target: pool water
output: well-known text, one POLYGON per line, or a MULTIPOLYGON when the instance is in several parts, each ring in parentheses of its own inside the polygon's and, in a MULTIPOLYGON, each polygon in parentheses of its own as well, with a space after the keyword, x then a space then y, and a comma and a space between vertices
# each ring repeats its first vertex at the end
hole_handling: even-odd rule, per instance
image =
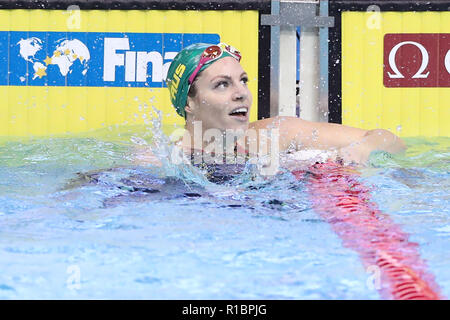
MULTIPOLYGON (((195 170, 182 173, 149 166, 138 166, 133 161, 132 151, 137 140, 125 135, 112 141, 82 137, 69 137, 0 142, 0 299, 381 299, 379 293, 370 282, 373 275, 365 268, 356 252, 343 246, 342 241, 311 207, 305 181, 298 181, 288 172, 283 172, 275 177, 250 179, 247 173, 224 185, 217 185, 203 181, 195 170)), ((369 167, 360 170, 360 181, 371 188, 372 200, 410 235, 410 240, 419 244, 419 252, 439 285, 443 296, 450 297, 450 215, 449 202, 450 176, 450 138, 405 138, 409 148, 405 155, 388 156, 381 153, 372 155, 369 167)))

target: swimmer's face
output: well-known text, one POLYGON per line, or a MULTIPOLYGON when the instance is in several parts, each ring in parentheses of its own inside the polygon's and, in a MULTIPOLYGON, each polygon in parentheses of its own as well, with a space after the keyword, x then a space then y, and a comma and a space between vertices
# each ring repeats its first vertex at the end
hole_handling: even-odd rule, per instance
POLYGON ((197 94, 193 97, 188 97, 186 109, 186 112, 192 121, 201 121, 203 130, 214 128, 221 130, 232 129, 238 130, 239 129, 246 130, 248 127, 250 110, 252 102, 252 95, 247 86, 248 76, 238 61, 231 57, 225 57, 215 62, 200 73, 195 82, 197 94))

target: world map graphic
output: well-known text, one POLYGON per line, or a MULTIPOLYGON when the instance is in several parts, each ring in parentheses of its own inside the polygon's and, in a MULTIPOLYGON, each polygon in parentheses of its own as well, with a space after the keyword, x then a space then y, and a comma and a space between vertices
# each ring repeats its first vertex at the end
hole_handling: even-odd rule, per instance
MULTIPOLYGON (((58 66, 59 71, 64 77, 73 71, 72 67, 75 61, 79 60, 83 67, 82 74, 85 75, 88 70, 88 63, 90 59, 90 52, 84 43, 77 39, 67 40, 69 39, 61 39, 56 42, 56 46, 52 53, 48 53, 45 59, 40 61, 35 58, 36 54, 42 50, 43 50, 43 41, 37 37, 30 37, 32 38, 22 39, 16 44, 20 46, 19 55, 26 61, 32 63, 34 73, 32 79, 41 78, 47 75, 47 70, 49 65, 54 65, 58 66)), ((25 75, 21 78, 22 82, 26 80, 25 75)))

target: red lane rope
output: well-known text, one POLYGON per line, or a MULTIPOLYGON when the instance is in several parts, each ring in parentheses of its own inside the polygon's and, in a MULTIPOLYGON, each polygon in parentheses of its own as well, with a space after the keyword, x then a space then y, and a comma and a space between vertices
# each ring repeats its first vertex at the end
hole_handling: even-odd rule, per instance
POLYGON ((423 300, 440 299, 439 288, 434 280, 434 276, 427 271, 427 266, 418 253, 418 244, 408 240, 409 236, 385 214, 381 212, 371 200, 368 188, 358 182, 358 174, 350 168, 343 167, 338 164, 329 162, 313 165, 308 171, 296 171, 292 172, 298 180, 307 178, 309 193, 315 211, 325 220, 330 223, 333 229, 343 241, 343 245, 358 252, 365 266, 377 266, 380 273, 380 293, 382 298, 403 300, 418 299, 423 300))

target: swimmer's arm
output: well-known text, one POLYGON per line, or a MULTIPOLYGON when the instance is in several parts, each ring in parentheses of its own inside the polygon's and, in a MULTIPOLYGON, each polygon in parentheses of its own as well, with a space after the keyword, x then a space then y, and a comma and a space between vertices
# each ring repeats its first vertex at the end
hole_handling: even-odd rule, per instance
POLYGON ((297 150, 306 149, 336 150, 344 161, 362 163, 367 160, 371 152, 376 150, 394 153, 402 152, 406 149, 405 145, 400 138, 386 130, 381 129, 367 130, 347 126, 338 124, 306 121, 295 117, 283 117, 282 116, 262 120, 252 123, 250 127, 257 129, 278 128, 280 136, 279 151, 286 150, 294 145, 297 150))
POLYGON ((391 153, 399 153, 405 151, 406 147, 402 139, 387 130, 382 129, 366 130, 333 123, 321 123, 305 121, 297 118, 297 120, 289 119, 293 122, 286 121, 287 130, 296 135, 293 138, 300 147, 307 148, 316 148, 329 150, 332 149, 337 150, 341 158, 346 162, 351 162, 362 163, 366 162, 373 151, 383 151, 391 153))
POLYGON ((302 129, 297 130, 295 138, 301 143, 308 147, 317 146, 324 149, 336 148, 337 149, 346 147, 350 145, 360 145, 365 147, 371 151, 377 150, 392 153, 396 153, 404 151, 406 147, 402 139, 387 130, 381 129, 368 130, 331 123, 322 123, 305 121, 300 119, 302 129))
POLYGON ((403 152, 406 150, 406 146, 400 138, 387 130, 381 129, 368 130, 361 139, 351 143, 349 145, 339 148, 338 152, 340 157, 343 159, 345 163, 353 162, 360 163, 365 163, 369 158, 370 154, 374 151, 385 151, 394 154, 403 152))
POLYGON ((404 152, 407 148, 403 140, 394 134, 387 130, 383 129, 373 129, 375 130, 370 130, 363 136, 362 143, 368 144, 370 151, 385 151, 393 154, 398 153, 404 152))
POLYGON ((304 149, 318 149, 323 150, 338 149, 346 146, 355 141, 362 139, 367 132, 366 130, 331 123, 313 122, 307 121, 296 117, 280 116, 261 120, 251 123, 249 127, 252 129, 279 129, 279 150, 283 151, 293 147, 294 144, 297 150, 304 149))

